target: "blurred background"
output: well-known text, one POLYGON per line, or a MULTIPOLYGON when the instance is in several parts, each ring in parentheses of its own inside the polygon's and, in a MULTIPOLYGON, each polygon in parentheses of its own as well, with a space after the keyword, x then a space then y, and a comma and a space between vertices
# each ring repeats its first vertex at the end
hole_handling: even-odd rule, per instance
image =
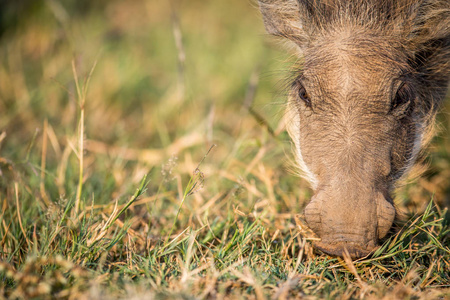
MULTIPOLYGON (((259 207, 268 207, 272 213, 299 213, 310 196, 308 185, 289 171, 290 143, 287 135, 283 130, 284 80, 293 61, 280 42, 266 36, 255 0, 227 0, 219 1, 189 0, 179 1, 137 0, 133 1, 105 0, 93 1, 19 0, 0 3, 0 159, 2 190, 8 194, 7 181, 19 177, 30 198, 44 202, 74 197, 78 179, 79 156, 77 152, 81 110, 84 114, 84 199, 91 199, 95 193, 95 203, 107 203, 135 189, 144 174, 150 173, 149 196, 162 190, 175 192, 156 211, 173 216, 176 212, 176 199, 194 170, 213 144, 217 145, 207 156, 201 167, 204 177, 203 188, 188 205, 192 210, 186 217, 195 215, 194 211, 221 193, 232 190, 235 196, 230 203, 246 212, 259 207), (81 90, 87 87, 84 107, 76 87, 77 79, 81 90)), ((405 208, 407 212, 423 210, 431 196, 441 205, 450 206, 450 172, 449 101, 439 117, 440 133, 431 147, 428 162, 431 166, 424 177, 400 189, 398 205, 405 208)))

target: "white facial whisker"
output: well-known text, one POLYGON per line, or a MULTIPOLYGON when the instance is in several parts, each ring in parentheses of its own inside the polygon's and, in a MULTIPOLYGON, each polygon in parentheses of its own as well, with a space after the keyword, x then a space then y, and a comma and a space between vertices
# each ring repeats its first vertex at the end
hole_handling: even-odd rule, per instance
POLYGON ((311 171, 306 164, 304 160, 301 152, 300 137, 300 118, 294 107, 288 107, 286 113, 286 124, 287 130, 294 144, 295 148, 294 152, 296 163, 297 163, 296 168, 299 172, 299 175, 310 183, 312 188, 315 190, 318 184, 318 180, 315 174, 311 172, 311 171))

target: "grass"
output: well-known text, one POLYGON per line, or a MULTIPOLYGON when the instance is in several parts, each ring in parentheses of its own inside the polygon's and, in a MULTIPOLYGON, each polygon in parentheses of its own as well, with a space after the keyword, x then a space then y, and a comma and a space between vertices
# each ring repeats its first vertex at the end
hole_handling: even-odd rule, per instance
POLYGON ((338 298, 349 299, 443 299, 450 296, 450 228, 449 224, 450 174, 449 104, 438 118, 442 129, 429 152, 429 171, 421 178, 399 189, 396 206, 404 216, 398 229, 373 256, 356 261, 332 257, 315 251, 300 213, 312 195, 306 183, 288 172, 289 140, 282 128, 281 120, 284 97, 273 93, 289 66, 289 57, 266 37, 255 5, 245 1, 168 1, 101 1, 97 3, 44 1, 32 5, 4 7, 23 18, 10 18, 7 27, 1 22, 0 70, 0 298, 17 299, 106 299, 129 298, 238 299, 338 298))

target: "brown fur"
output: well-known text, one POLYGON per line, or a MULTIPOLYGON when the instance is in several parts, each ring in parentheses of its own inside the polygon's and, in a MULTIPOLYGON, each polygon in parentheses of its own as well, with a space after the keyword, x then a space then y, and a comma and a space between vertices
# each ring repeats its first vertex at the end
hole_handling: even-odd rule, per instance
POLYGON ((434 133, 434 118, 446 94, 450 75, 450 4, 448 0, 358 0, 350 1, 328 0, 259 0, 266 30, 271 34, 282 37, 294 43, 302 58, 302 65, 295 70, 287 109, 288 129, 295 146, 298 165, 312 185, 315 195, 305 210, 305 217, 309 225, 323 240, 316 246, 331 254, 342 255, 345 247, 354 258, 365 255, 377 247, 378 241, 386 235, 393 222, 395 212, 390 195, 396 183, 407 174, 434 133))

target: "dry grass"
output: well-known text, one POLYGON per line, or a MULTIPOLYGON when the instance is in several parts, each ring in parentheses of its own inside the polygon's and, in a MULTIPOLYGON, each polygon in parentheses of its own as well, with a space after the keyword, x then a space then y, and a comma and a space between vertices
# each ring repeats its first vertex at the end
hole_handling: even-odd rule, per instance
POLYGON ((3 31, 0 48, 0 298, 22 299, 37 298, 102 299, 131 298, 284 299, 293 298, 442 299, 450 296, 450 237, 449 216, 444 207, 450 206, 450 161, 449 116, 440 114, 441 133, 430 151, 430 170, 419 180, 402 188, 398 193, 398 207, 405 218, 398 231, 372 256, 358 261, 330 257, 314 251, 309 241, 315 238, 303 224, 301 213, 311 194, 305 182, 289 174, 286 153, 290 153, 290 145, 281 123, 282 96, 273 96, 272 92, 289 64, 287 58, 268 43, 256 8, 246 1, 188 1, 169 2, 147 1, 102 1, 84 8, 88 3, 44 1, 20 11, 21 21, 3 31))

